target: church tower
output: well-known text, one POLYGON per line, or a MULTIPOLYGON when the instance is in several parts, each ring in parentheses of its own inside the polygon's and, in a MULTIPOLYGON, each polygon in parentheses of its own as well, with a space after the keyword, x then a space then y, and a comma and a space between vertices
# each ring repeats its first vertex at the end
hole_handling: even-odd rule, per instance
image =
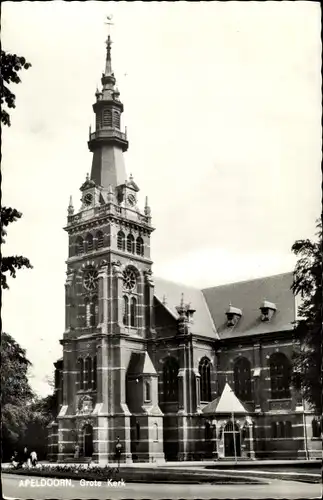
POLYGON ((75 451, 83 457, 91 457, 95 462, 106 463, 115 462, 115 444, 119 437, 122 447, 122 462, 163 460, 163 417, 158 404, 157 375, 147 350, 155 334, 152 315, 154 290, 150 258, 151 214, 147 198, 143 210, 139 206, 138 195, 139 189, 132 175, 127 178, 123 154, 128 150, 127 134, 120 124, 123 108, 112 67, 111 56, 111 40, 109 35, 106 43, 107 47, 105 70, 101 77, 102 89, 96 91, 93 109, 95 116, 95 132, 90 127, 88 146, 93 155, 91 172, 81 186, 81 205, 77 214, 70 199, 66 229, 69 240, 69 250, 67 262, 65 331, 61 342, 63 346, 61 406, 57 420, 58 460, 73 459, 75 451))

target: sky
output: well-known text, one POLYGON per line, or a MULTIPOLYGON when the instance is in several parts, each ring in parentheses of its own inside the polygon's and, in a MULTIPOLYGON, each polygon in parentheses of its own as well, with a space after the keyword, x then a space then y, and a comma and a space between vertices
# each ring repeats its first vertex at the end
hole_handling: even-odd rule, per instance
POLYGON ((105 62, 106 16, 112 14, 112 64, 124 106, 123 125, 127 127, 129 146, 125 159, 127 171, 139 186, 141 203, 148 195, 155 231, 151 237, 154 275, 201 288, 291 271, 296 263, 290 248, 296 239, 313 238, 321 200, 321 37, 320 4, 308 1, 288 2, 70 2, 4 2, 2 6, 2 49, 25 56, 33 67, 21 73, 22 83, 12 87, 16 94, 16 109, 11 111, 12 126, 3 130, 2 159, 2 205, 15 207, 23 213, 22 219, 9 227, 3 254, 27 255, 35 268, 18 271, 17 279, 9 279, 10 290, 3 293, 2 317, 4 330, 11 334, 27 351, 27 357, 32 361, 31 384, 38 394, 45 395, 50 389, 48 383, 53 375, 53 363, 61 354, 60 340, 64 331, 64 288, 68 242, 65 226, 69 196, 73 195, 76 211, 80 206, 80 187, 91 167, 91 154, 87 147, 89 125, 94 126, 93 103, 105 62))

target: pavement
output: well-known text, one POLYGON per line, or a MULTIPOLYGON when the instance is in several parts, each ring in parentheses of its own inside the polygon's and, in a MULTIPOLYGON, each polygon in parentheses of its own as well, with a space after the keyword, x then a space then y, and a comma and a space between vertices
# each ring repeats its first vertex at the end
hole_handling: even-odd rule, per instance
POLYGON ((202 500, 219 499, 232 499, 236 498, 247 499, 260 499, 273 498, 278 499, 321 498, 322 488, 320 484, 307 484, 290 481, 270 480, 270 484, 244 485, 224 485, 202 484, 191 485, 167 484, 142 484, 134 483, 115 485, 104 482, 100 484, 88 484, 79 480, 70 480, 66 483, 56 484, 36 484, 45 478, 30 478, 2 473, 2 482, 3 496, 4 500, 26 500, 31 498, 35 500, 47 500, 55 498, 57 500, 89 500, 94 498, 98 500, 120 500, 131 499, 136 500, 143 499, 160 500, 170 498, 174 500, 184 499, 191 500, 198 498, 202 500))

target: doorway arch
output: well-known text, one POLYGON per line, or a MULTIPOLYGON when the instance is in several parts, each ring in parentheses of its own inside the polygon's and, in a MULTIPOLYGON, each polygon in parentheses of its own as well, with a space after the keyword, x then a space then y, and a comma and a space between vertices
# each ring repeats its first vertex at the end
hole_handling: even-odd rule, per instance
POLYGON ((93 453, 93 429, 92 425, 88 424, 87 423, 84 427, 83 432, 83 443, 84 457, 92 457, 93 453))
POLYGON ((224 428, 224 433, 223 431, 224 439, 224 454, 225 458, 232 457, 241 457, 241 441, 240 430, 237 424, 233 424, 231 420, 227 422, 224 428))

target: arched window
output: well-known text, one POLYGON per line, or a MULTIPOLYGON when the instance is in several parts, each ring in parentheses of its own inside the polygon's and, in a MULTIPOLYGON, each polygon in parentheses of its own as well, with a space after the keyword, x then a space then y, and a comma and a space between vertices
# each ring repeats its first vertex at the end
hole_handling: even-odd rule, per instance
POLYGON ((272 422, 271 425, 271 437, 273 438, 277 438, 277 426, 276 422, 272 422))
POLYGON ((178 401, 178 364, 175 358, 170 357, 166 359, 163 369, 163 378, 164 400, 168 402, 178 401))
POLYGON ((81 255, 84 251, 84 245, 83 238, 81 237, 79 237, 76 239, 75 250, 76 255, 81 255))
POLYGON ((92 361, 90 357, 87 357, 85 360, 85 389, 91 389, 92 385, 92 361))
POLYGON ((86 242, 87 252, 89 252, 93 251, 93 235, 89 233, 86 237, 86 242))
POLYGON ((145 401, 151 401, 151 394, 150 387, 150 383, 151 382, 147 381, 145 383, 145 401))
POLYGON ((312 438, 320 438, 321 436, 321 423, 319 419, 315 418, 313 418, 312 421, 312 438))
POLYGON ((112 114, 111 110, 106 108, 106 109, 103 110, 103 120, 102 118, 103 127, 112 127, 112 114))
POLYGON ((278 422, 278 430, 277 437, 282 438, 286 437, 285 436, 285 423, 283 421, 279 421, 281 422, 278 422))
POLYGON ((127 237, 127 251, 130 253, 135 253, 135 243, 134 236, 131 234, 130 233, 127 237))
POLYGON ((92 366, 92 386, 93 390, 96 390, 97 388, 97 358, 98 357, 94 356, 92 366))
POLYGON ((130 326, 132 327, 136 327, 136 315, 137 303, 136 298, 132 297, 131 299, 130 310, 130 326))
POLYGON ((201 393, 201 401, 203 402, 207 402, 211 401, 211 365, 210 361, 207 357, 203 357, 199 364, 200 381, 201 393))
POLYGON ((119 130, 120 128, 120 113, 116 110, 114 110, 113 115, 114 123, 114 127, 118 128, 119 130))
POLYGON ((123 323, 124 325, 128 325, 129 319, 129 300, 127 296, 124 296, 123 299, 123 323))
POLYGON ((140 441, 140 425, 138 421, 136 423, 136 440, 139 441, 140 441))
POLYGON ((282 353, 274 353, 270 358, 270 368, 271 390, 271 399, 279 399, 290 398, 291 369, 290 363, 287 357, 282 353))
POLYGON ((249 360, 241 356, 235 363, 234 368, 234 383, 235 393, 237 397, 243 401, 249 401, 252 399, 251 382, 251 368, 249 360))
POLYGON ((142 238, 141 237, 137 237, 136 242, 136 251, 137 255, 143 256, 144 254, 144 243, 142 238))
POLYGON ((292 423, 290 421, 286 421, 285 424, 285 437, 287 438, 291 438, 292 436, 292 423))
POLYGON ((98 300, 97 296, 93 296, 91 301, 90 308, 90 326, 94 327, 97 326, 98 322, 98 300))
POLYGON ((209 441, 211 440, 212 436, 211 430, 211 426, 209 421, 206 421, 205 423, 204 436, 204 440, 208 442, 209 441))
POLYGON ((239 428, 237 424, 235 422, 234 426, 232 420, 229 420, 225 426, 224 431, 227 432, 239 432, 239 428))
POLYGON ((79 358, 78 363, 79 382, 79 389, 82 390, 84 389, 84 363, 83 358, 79 358))
POLYGON ((117 245, 118 249, 124 251, 125 249, 125 234, 121 231, 119 231, 117 235, 117 245))
POLYGON ((158 430, 158 425, 159 424, 155 423, 153 425, 153 441, 157 442, 159 441, 158 430))
POLYGON ((98 231, 96 234, 96 244, 98 250, 104 246, 104 236, 102 231, 98 231))

